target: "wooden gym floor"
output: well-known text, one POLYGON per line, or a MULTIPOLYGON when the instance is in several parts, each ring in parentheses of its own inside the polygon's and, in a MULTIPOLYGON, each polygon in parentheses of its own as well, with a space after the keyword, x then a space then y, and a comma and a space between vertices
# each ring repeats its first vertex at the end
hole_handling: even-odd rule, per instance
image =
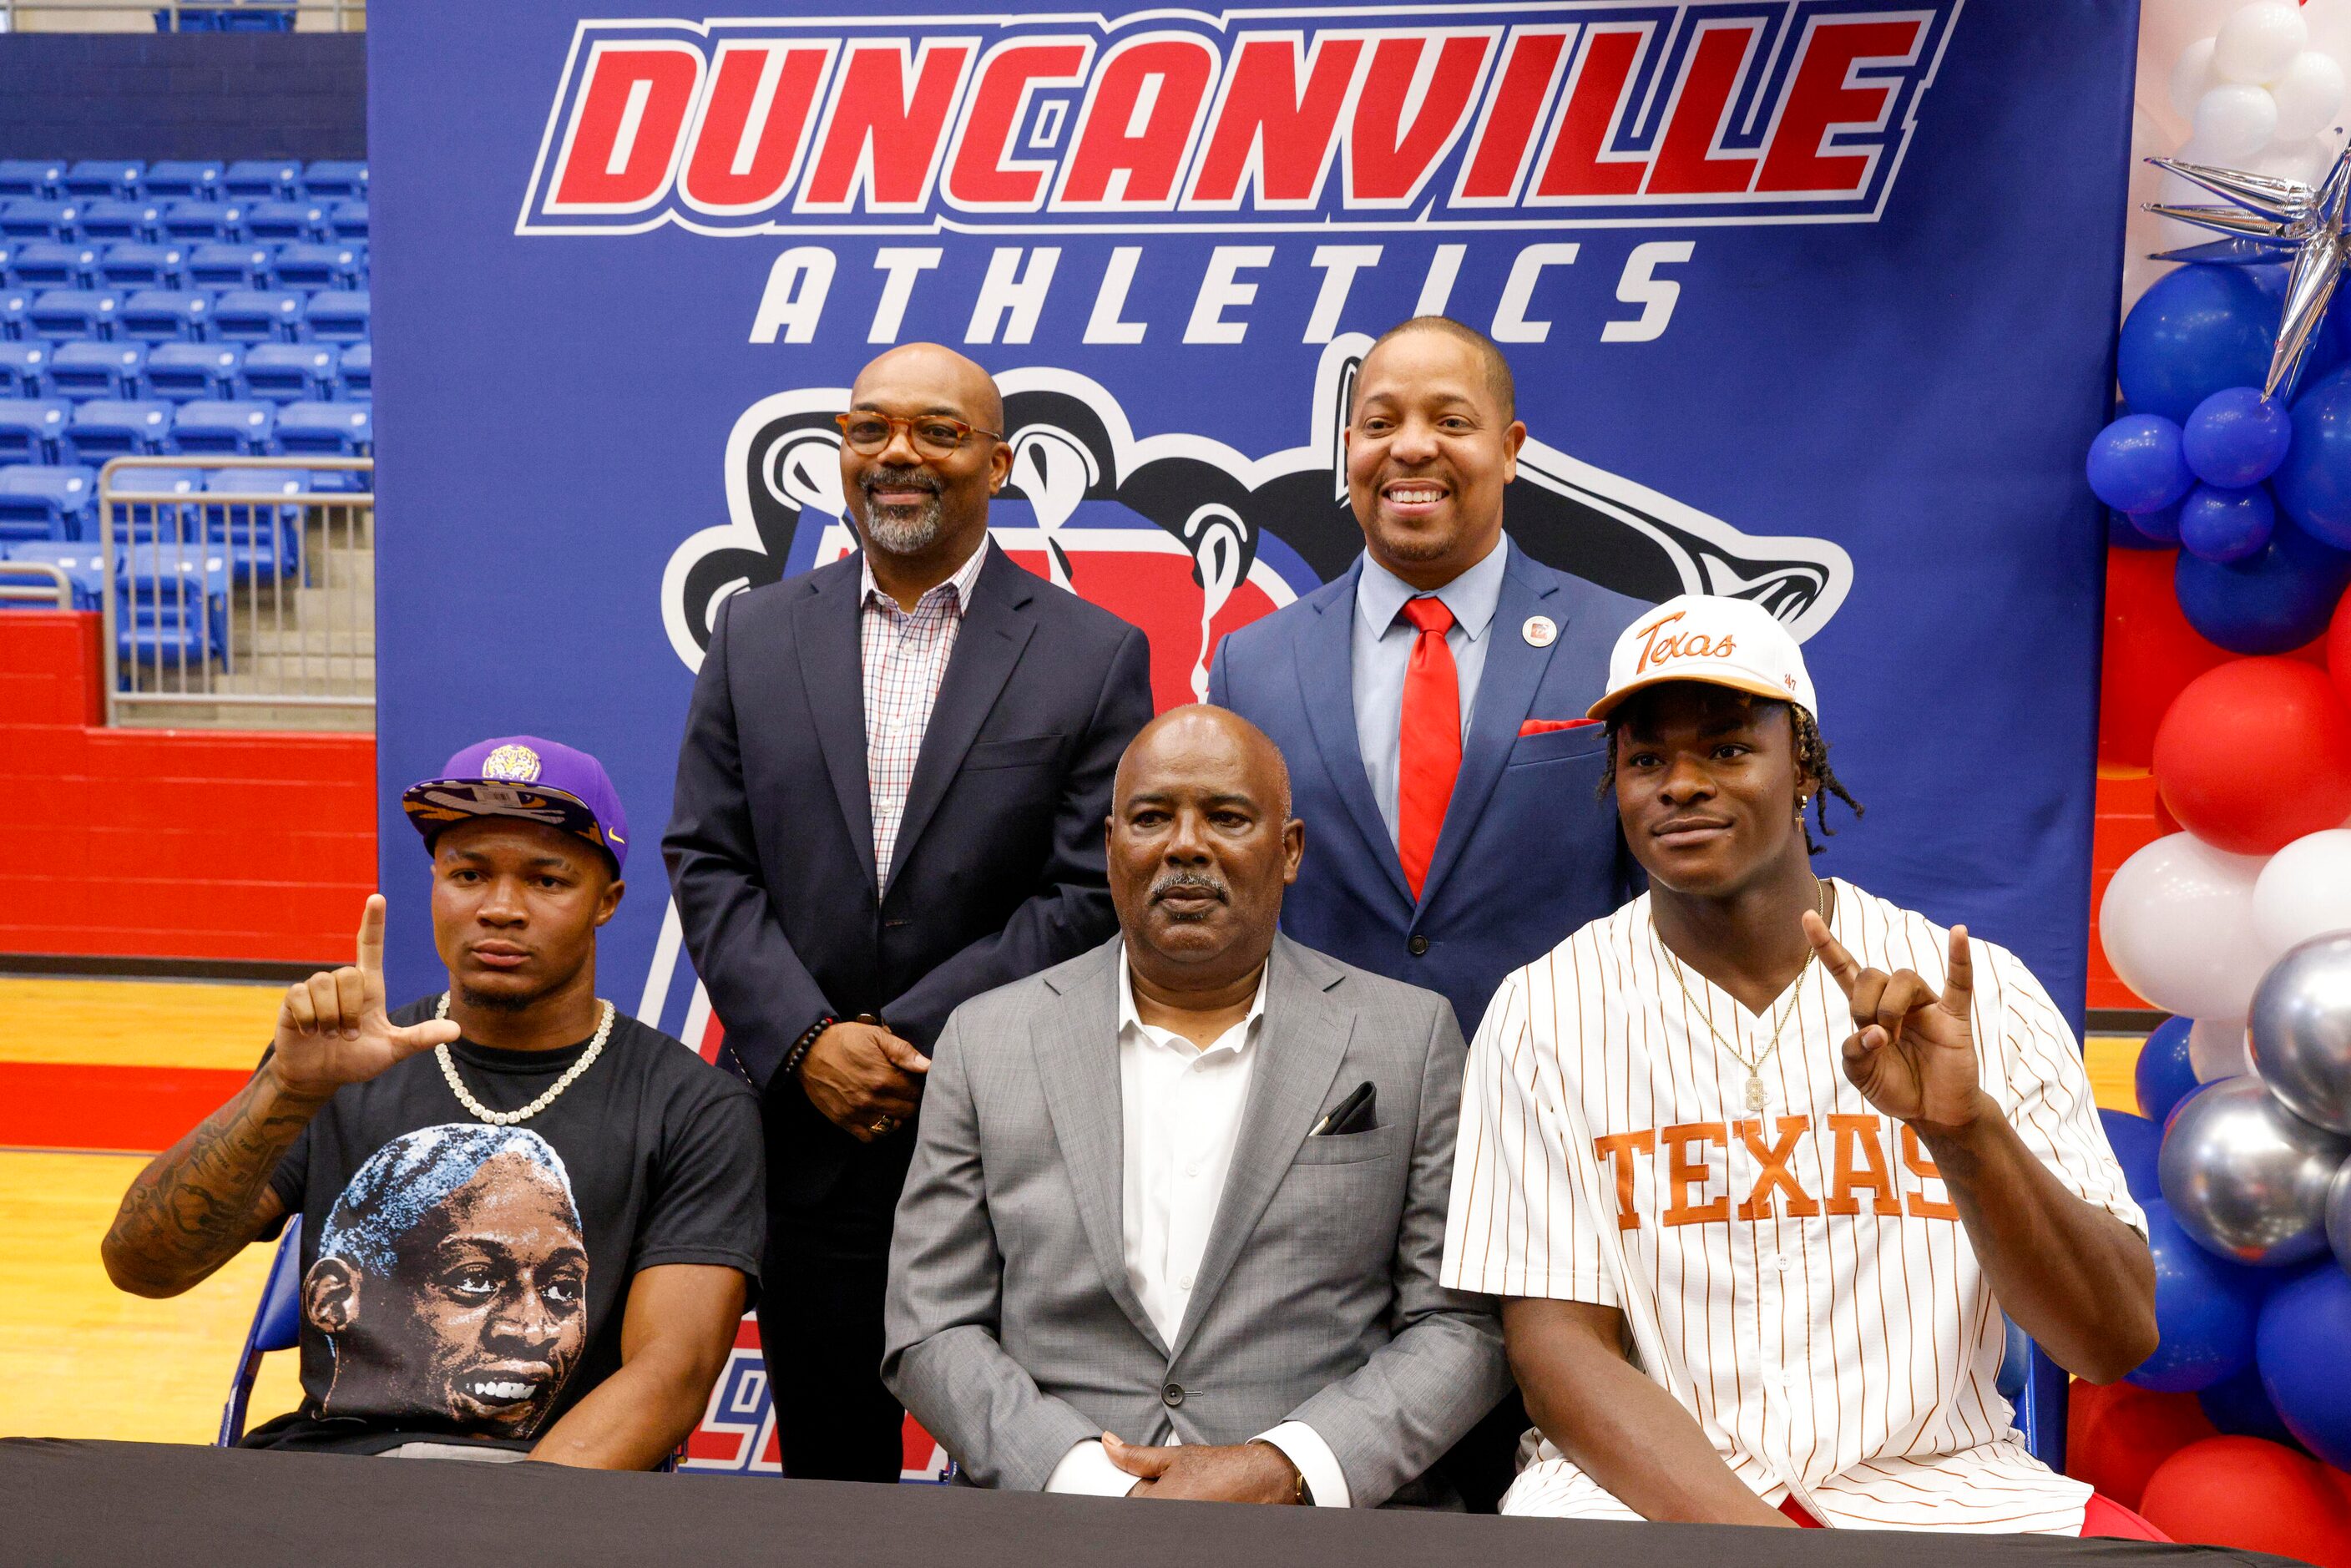
MULTIPOLYGON (((279 993, 276 986, 0 978, 0 1434, 193 1442, 213 1441, 235 1360, 242 1346, 272 1249, 256 1245, 192 1292, 169 1301, 148 1301, 117 1291, 104 1275, 96 1249, 125 1187, 149 1154, 172 1141, 233 1091, 267 1044, 279 993)), ((2137 1039, 2101 1036, 2088 1042, 2090 1072, 2102 1106, 2130 1111, 2137 1039)), ((250 1408, 255 1425, 298 1402, 292 1354, 267 1356, 250 1408)))

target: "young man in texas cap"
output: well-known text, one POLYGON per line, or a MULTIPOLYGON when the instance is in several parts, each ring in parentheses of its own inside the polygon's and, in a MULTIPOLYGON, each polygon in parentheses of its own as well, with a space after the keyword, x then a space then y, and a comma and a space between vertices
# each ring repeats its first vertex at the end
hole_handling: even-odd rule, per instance
POLYGON ((1507 979, 1471 1048, 1442 1283, 1502 1297, 1507 1348, 1538 1431, 1502 1511, 1585 1518, 2157 1536, 2141 1520, 2034 1460, 1995 1389, 2007 1313, 2067 1370, 2102 1383, 2127 1373, 2154 1348, 2153 1272, 2143 1225, 2102 1131, 2074 1039, 2038 982, 2011 954, 1810 870, 1806 806, 1826 793, 1854 805, 1829 767, 1814 692, 1796 642, 1768 612, 1745 601, 1687 595, 1638 617, 1614 645, 1606 693, 1589 711, 1609 724, 1607 790, 1651 890, 1507 979))
POLYGON ((134 1180, 102 1248, 109 1272, 121 1289, 156 1298, 187 1291, 252 1240, 276 1236, 288 1215, 301 1217, 301 1407, 247 1436, 247 1445, 411 1457, 540 1459, 601 1469, 654 1467, 698 1422, 755 1284, 764 1229, 761 1132, 749 1089, 596 997, 595 934, 620 905, 628 829, 608 776, 592 757, 533 737, 514 737, 472 746, 402 798, 433 860, 431 918, 451 988, 388 1014, 381 966, 385 901, 367 899, 354 964, 288 988, 270 1049, 247 1085, 134 1180))

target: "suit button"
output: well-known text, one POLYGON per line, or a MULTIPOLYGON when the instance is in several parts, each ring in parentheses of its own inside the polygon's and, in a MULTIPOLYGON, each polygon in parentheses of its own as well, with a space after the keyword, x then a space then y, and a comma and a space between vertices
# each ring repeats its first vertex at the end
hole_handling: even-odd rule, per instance
POLYGON ((1184 1403, 1185 1390, 1178 1385, 1171 1383, 1163 1387, 1162 1396, 1164 1404, 1170 1407, 1178 1407, 1184 1403))
POLYGON ((1407 941, 1407 950, 1414 956, 1425 956, 1430 945, 1426 936, 1421 934, 1414 934, 1407 941))

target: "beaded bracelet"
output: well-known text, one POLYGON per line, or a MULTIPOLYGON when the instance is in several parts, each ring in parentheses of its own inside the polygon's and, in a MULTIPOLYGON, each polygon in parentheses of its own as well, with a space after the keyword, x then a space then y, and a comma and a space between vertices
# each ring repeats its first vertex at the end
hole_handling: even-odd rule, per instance
POLYGON ((788 1078, 796 1076, 813 1045, 825 1030, 840 1020, 828 1013, 821 1016, 796 1040, 789 1050, 780 1068, 781 1076, 788 1078))

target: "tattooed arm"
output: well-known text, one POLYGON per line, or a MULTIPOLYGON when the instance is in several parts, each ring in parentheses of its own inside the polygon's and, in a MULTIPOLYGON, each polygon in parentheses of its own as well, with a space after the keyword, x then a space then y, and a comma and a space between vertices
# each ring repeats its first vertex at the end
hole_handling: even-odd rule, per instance
POLYGON ((100 1249, 110 1278, 124 1291, 149 1297, 176 1296, 206 1278, 285 1211, 268 1183, 286 1152, 340 1086, 370 1081, 402 1059, 458 1037, 456 1023, 430 1019, 403 1029, 391 1024, 385 1008, 381 962, 385 902, 371 894, 359 927, 357 966, 315 975, 289 988, 281 1004, 271 1053, 245 1089, 134 1178, 100 1249))

